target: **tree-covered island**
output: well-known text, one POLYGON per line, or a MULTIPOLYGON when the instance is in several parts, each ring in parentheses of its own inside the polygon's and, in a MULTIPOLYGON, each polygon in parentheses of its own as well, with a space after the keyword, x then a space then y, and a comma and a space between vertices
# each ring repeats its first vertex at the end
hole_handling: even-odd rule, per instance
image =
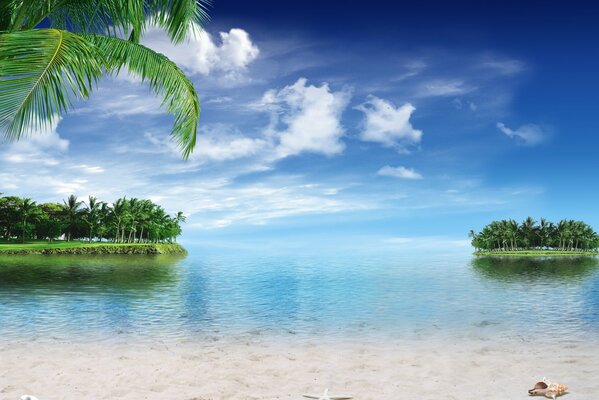
POLYGON ((512 219, 506 220, 494 221, 487 225, 479 232, 470 231, 469 236, 472 240, 472 245, 475 249, 475 255, 531 255, 535 256, 552 255, 574 255, 581 254, 585 255, 596 254, 599 247, 599 236, 592 227, 582 221, 570 220, 562 220, 557 223, 550 222, 543 218, 538 222, 529 216, 521 224, 512 219))
POLYGON ((81 202, 76 196, 71 195, 61 203, 37 203, 31 199, 12 196, 0 197, 0 253, 86 254, 111 253, 143 254, 152 253, 178 253, 186 251, 176 243, 176 238, 181 234, 181 223, 185 221, 185 217, 181 211, 171 216, 159 205, 147 199, 121 198, 110 204, 92 196, 81 202))

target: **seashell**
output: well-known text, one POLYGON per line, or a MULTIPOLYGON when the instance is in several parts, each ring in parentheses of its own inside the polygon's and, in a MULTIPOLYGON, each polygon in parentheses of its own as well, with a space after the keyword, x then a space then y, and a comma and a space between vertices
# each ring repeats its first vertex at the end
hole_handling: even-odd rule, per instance
POLYGON ((550 398, 554 399, 558 396, 560 396, 566 393, 568 389, 566 385, 557 383, 552 383, 548 380, 544 378, 543 380, 536 383, 533 389, 528 390, 529 395, 533 396, 540 395, 550 398))

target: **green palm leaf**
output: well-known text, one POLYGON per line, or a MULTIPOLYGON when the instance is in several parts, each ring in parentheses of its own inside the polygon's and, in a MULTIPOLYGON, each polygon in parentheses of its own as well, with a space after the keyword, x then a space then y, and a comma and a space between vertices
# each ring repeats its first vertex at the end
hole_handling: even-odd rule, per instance
POLYGON ((103 74, 102 67, 96 47, 80 36, 66 31, 51 29, 33 30, 0 34, 0 128, 8 140, 18 140, 28 129, 46 125, 59 115, 72 108, 73 98, 87 98, 94 83, 103 74))
POLYGON ((169 113, 174 115, 175 119, 171 134, 181 150, 184 158, 188 158, 195 145, 200 109, 199 101, 192 83, 178 67, 165 56, 141 45, 118 38, 100 35, 85 35, 84 37, 96 46, 108 72, 116 75, 124 66, 131 73, 141 78, 143 82, 147 82, 155 93, 163 98, 163 104, 169 113))
POLYGON ((57 0, 25 0, 19 4, 17 17, 13 22, 13 30, 32 29, 47 17, 52 27, 81 33, 102 33, 111 32, 111 36, 117 36, 117 31, 125 35, 129 35, 132 41, 137 42, 144 29, 145 23, 149 17, 157 24, 166 30, 173 41, 179 42, 185 38, 193 23, 202 24, 207 18, 206 9, 211 0, 57 0))
POLYGON ((156 23, 167 31, 172 40, 176 42, 180 42, 185 38, 194 22, 200 24, 209 18, 206 12, 208 5, 212 2, 209 0, 155 0, 148 3, 151 3, 152 11, 156 16, 156 23))
POLYGON ((206 9, 211 0, 0 0, 0 130, 8 140, 17 140, 29 130, 51 124, 56 117, 71 109, 74 100, 88 97, 93 85, 104 72, 115 73, 125 68, 149 84, 152 90, 163 99, 163 105, 176 119, 171 133, 187 159, 195 144, 200 108, 198 98, 192 84, 175 64, 162 55, 138 44, 148 21, 165 29, 173 42, 182 41, 195 25, 200 25, 207 18, 206 9), (50 24, 50 29, 35 29, 43 21, 50 24), (126 34, 130 40, 118 39, 126 34))
POLYGON ((0 0, 0 32, 9 30, 12 20, 13 12, 17 5, 17 2, 14 0, 0 0))

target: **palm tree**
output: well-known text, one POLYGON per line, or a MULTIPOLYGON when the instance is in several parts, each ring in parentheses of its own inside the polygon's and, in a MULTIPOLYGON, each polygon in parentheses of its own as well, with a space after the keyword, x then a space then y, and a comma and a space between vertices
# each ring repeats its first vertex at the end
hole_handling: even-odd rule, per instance
POLYGON ((588 251, 597 249, 599 245, 599 236, 589 225, 582 221, 568 220, 561 220, 557 225, 542 218, 538 224, 530 216, 520 224, 513 220, 494 221, 485 226, 479 234, 471 230, 468 236, 472 238, 472 244, 477 251, 505 251, 508 247, 512 250, 541 248, 542 249, 553 249, 565 251, 588 251))
POLYGON ((146 83, 155 94, 161 96, 168 112, 174 115, 174 123, 171 134, 178 144, 185 159, 189 156, 195 145, 200 106, 193 84, 176 65, 165 56, 138 44, 150 18, 156 26, 164 29, 172 41, 177 43, 183 40, 195 25, 200 26, 206 18, 206 0, 0 0, 0 129, 8 140, 17 140, 33 128, 44 127, 72 108, 74 99, 86 99, 101 76, 105 74, 116 75, 123 67, 146 83))
POLYGON ((142 200, 139 205, 137 216, 140 232, 138 242, 142 242, 144 230, 150 218, 150 212, 154 204, 149 200, 142 200))
POLYGON ((545 218, 541 218, 540 222, 536 231, 537 234, 539 238, 540 244, 540 248, 542 249, 549 237, 549 233, 553 224, 549 223, 545 218))
POLYGON ((91 244, 94 230, 100 222, 101 210, 103 203, 98 201, 96 197, 92 196, 89 196, 88 204, 84 203, 86 207, 85 211, 84 209, 82 220, 88 225, 89 231, 89 235, 88 240, 91 244))
POLYGON ((108 233, 109 229, 109 225, 108 221, 111 214, 111 210, 109 204, 105 202, 101 202, 98 212, 98 224, 97 235, 100 239, 100 242, 108 233))
POLYGON ((119 242, 120 232, 123 220, 126 218, 127 207, 126 198, 125 197, 118 199, 114 202, 110 211, 111 217, 113 218, 115 226, 115 242, 119 242))
POLYGON ((80 207, 82 203, 81 201, 78 201, 77 197, 71 194, 66 201, 62 200, 65 206, 65 211, 67 223, 67 228, 66 233, 67 241, 71 241, 73 232, 74 232, 77 226, 81 213, 80 207))
POLYGON ((140 200, 136 198, 133 198, 128 201, 128 207, 129 211, 128 215, 129 233, 128 239, 125 241, 130 244, 135 237, 136 228, 139 212, 139 208, 140 200))
POLYGON ((530 248, 534 247, 535 241, 535 236, 536 222, 533 218, 529 216, 521 223, 520 229, 525 246, 530 248))
POLYGON ((25 244, 25 236, 27 224, 27 219, 34 215, 37 209, 37 205, 35 201, 33 201, 29 198, 26 198, 21 202, 19 212, 21 220, 22 226, 22 231, 21 242, 25 244))

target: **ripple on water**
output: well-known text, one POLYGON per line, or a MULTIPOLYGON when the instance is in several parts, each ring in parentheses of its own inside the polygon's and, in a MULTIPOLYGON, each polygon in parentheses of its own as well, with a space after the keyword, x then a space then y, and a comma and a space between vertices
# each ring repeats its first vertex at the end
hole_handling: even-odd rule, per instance
POLYGON ((316 337, 351 337, 471 339, 570 340, 574 343, 599 331, 599 262, 594 258, 526 259, 512 258, 472 258, 468 256, 332 255, 280 257, 260 257, 238 253, 214 256, 122 256, 0 257, 0 335, 7 340, 54 337, 67 340, 127 337, 167 340, 189 340, 236 335, 305 338, 316 337))

